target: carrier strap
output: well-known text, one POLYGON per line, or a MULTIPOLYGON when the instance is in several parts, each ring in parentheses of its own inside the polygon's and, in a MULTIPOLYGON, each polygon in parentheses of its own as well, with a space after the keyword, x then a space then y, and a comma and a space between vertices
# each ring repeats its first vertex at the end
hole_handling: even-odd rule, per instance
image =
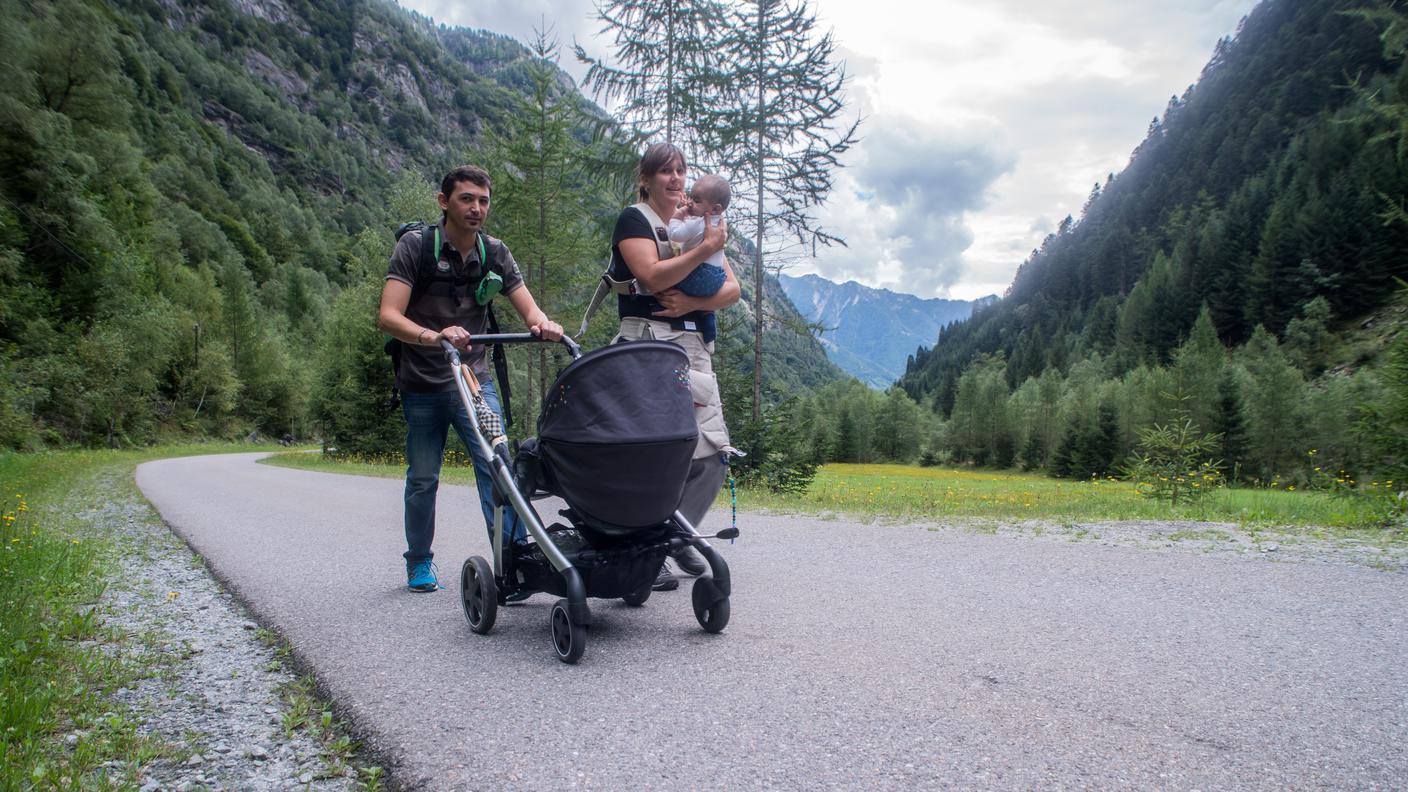
MULTIPOLYGON (((651 294, 634 276, 621 281, 613 277, 611 262, 608 262, 607 270, 603 274, 589 303, 577 335, 578 339, 584 337, 590 320, 599 309, 608 294, 612 293, 629 296, 647 296, 651 294)), ((654 231, 667 229, 668 225, 659 216, 645 201, 629 206, 640 212, 654 231)), ((655 239, 660 260, 670 259, 676 254, 667 236, 663 242, 657 235, 655 239)))

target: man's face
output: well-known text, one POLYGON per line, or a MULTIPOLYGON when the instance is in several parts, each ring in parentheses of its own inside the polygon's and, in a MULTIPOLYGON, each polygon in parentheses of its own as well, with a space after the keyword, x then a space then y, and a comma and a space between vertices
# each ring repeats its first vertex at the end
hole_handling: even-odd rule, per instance
POLYGON ((452 194, 437 193, 437 198, 440 206, 446 215, 446 222, 466 232, 475 232, 480 231, 489 214, 490 200, 490 190, 468 180, 457 182, 452 194))

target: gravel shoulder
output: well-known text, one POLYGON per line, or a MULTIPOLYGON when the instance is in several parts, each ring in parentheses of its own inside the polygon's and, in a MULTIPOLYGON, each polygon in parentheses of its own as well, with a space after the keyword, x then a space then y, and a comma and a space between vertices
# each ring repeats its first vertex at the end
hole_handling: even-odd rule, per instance
POLYGON ((830 513, 797 516, 843 523, 917 527, 936 532, 955 531, 1040 541, 1086 544, 1109 547, 1130 547, 1149 551, 1258 557, 1270 562, 1303 562, 1367 568, 1396 573, 1408 572, 1408 542, 1402 541, 1403 529, 1366 530, 1354 535, 1328 529, 1304 526, 1249 526, 1223 522, 1177 520, 1157 521, 1149 520, 1070 522, 1043 520, 1004 521, 983 519, 959 519, 942 522, 885 520, 830 513))
MULTIPOLYGON (((140 731, 164 744, 166 756, 143 768, 140 791, 190 792, 194 790, 346 790, 363 788, 348 754, 333 751, 299 726, 301 714, 291 707, 290 692, 302 689, 300 679, 270 633, 260 629, 247 610, 135 492, 77 515, 86 530, 117 547, 117 575, 99 603, 107 626, 128 638, 109 648, 148 670, 135 684, 115 691, 112 704, 140 722, 140 731)), ((106 481, 103 488, 116 494, 132 491, 128 484, 106 481)))

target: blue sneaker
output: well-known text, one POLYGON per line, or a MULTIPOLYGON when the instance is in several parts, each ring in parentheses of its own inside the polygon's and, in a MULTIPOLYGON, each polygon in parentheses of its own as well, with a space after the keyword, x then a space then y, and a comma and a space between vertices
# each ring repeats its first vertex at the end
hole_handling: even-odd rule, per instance
POLYGON ((406 561, 408 586, 412 591, 421 592, 433 592, 439 588, 435 565, 428 558, 417 561, 406 561))

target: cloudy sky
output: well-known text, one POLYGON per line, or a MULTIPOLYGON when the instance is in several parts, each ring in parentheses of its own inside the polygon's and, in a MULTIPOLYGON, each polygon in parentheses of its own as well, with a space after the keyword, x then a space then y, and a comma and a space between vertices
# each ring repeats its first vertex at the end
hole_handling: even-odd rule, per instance
MULTIPOLYGON (((864 116, 862 142, 853 149, 820 218, 850 246, 828 250, 789 269, 930 297, 969 299, 1005 291, 1018 265, 1067 214, 1078 215, 1094 183, 1121 169, 1167 101, 1194 82, 1220 36, 1230 35, 1257 0, 813 0, 821 30, 830 29, 850 76, 849 104, 864 116)), ((441 23, 493 30, 527 41, 546 19, 564 47, 563 67, 579 79, 584 70, 569 56, 573 38, 596 56, 610 57, 610 40, 601 36, 593 0, 398 0, 441 23)))

